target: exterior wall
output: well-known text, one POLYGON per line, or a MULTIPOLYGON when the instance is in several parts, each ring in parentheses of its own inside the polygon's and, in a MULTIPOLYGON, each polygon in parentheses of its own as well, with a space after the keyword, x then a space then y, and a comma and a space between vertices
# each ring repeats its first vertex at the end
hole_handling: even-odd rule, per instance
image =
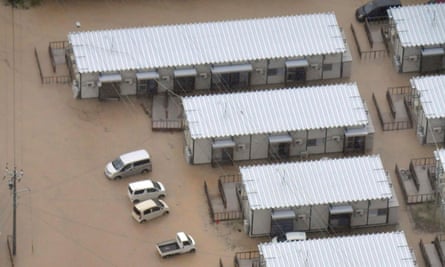
POLYGON ((250 219, 249 217, 250 223, 250 236, 263 236, 268 235, 270 234, 271 224, 271 211, 269 210, 262 209, 260 210, 252 210, 251 215, 250 219))
POLYGON ((344 148, 345 137, 344 134, 344 129, 342 128, 329 128, 328 130, 327 128, 326 141, 326 148, 325 152, 327 153, 342 152, 344 148))
POLYGON ((342 55, 343 54, 339 53, 338 54, 326 55, 324 57, 323 65, 321 69, 322 69, 322 78, 324 79, 328 79, 337 78, 341 77, 342 59, 342 55), (332 64, 332 68, 329 70, 325 67, 324 66, 328 64, 332 64))
POLYGON ((375 200, 371 201, 368 210, 368 225, 386 224, 388 214, 383 215, 379 216, 377 213, 379 209, 387 209, 388 207, 388 201, 389 200, 386 199, 382 200, 375 200))
POLYGON ((195 139, 194 141, 195 145, 194 146, 194 150, 192 151, 193 155, 193 164, 211 163, 209 162, 211 162, 212 144, 212 143, 211 139, 195 139))
POLYGON ((196 90, 201 90, 206 89, 206 90, 210 88, 211 86, 211 69, 209 65, 199 65, 194 67, 196 69, 198 74, 195 80, 195 86, 196 90))
POLYGON ((428 121, 425 116, 424 112, 422 108, 419 108, 417 111, 416 122, 416 133, 418 140, 420 144, 425 144, 426 140, 425 136, 427 135, 427 131, 428 121))
POLYGON ((427 123, 426 130, 426 144, 442 143, 444 142, 445 134, 445 119, 443 118, 441 119, 429 119, 427 123))
POLYGON ((121 72, 122 80, 120 91, 121 95, 136 95, 136 73, 133 71, 129 72, 130 71, 125 72, 121 72))
POLYGON ((305 232, 310 230, 311 207, 307 206, 301 206, 295 208, 296 219, 294 223, 294 227, 295 231, 305 231, 305 232))
MULTIPOLYGON (((283 84, 285 81, 285 59, 272 59, 268 60, 268 69, 280 68, 280 72, 276 75, 272 76, 267 76, 267 84, 283 84)), ((268 75, 267 71, 266 69, 266 74, 268 75)))
POLYGON ((185 156, 187 163, 191 164, 192 163, 192 159, 194 148, 194 143, 192 139, 191 138, 189 130, 184 130, 185 143, 184 150, 185 156))
POLYGON ((250 136, 235 136, 234 139, 235 144, 236 142, 236 147, 235 147, 233 156, 235 161, 244 160, 249 160, 250 156, 251 147, 250 140, 250 136))
POLYGON ((261 135, 253 135, 251 140, 251 148, 250 155, 251 153, 250 159, 264 159, 268 158, 268 136, 265 134, 261 135))
POLYGON ((316 143, 315 145, 311 145, 307 144, 307 152, 310 154, 319 154, 324 153, 325 149, 326 135, 326 129, 313 129, 315 130, 310 130, 308 131, 308 135, 307 137, 308 141, 312 139, 317 139, 316 143))
POLYGON ((306 151, 307 131, 299 131, 295 132, 291 132, 290 134, 293 140, 293 142, 290 147, 290 150, 289 155, 292 156, 297 156, 301 155, 301 153, 306 151))
POLYGON ((174 70, 170 68, 161 68, 163 69, 158 69, 159 78, 158 83, 158 93, 164 93, 168 90, 173 90, 174 80, 174 76, 173 74, 174 70))
POLYGON ((367 218, 367 214, 369 203, 371 201, 361 201, 359 202, 355 202, 351 205, 354 211, 352 214, 351 219, 351 227, 356 227, 363 226, 367 225, 368 221, 367 218))
MULTIPOLYGON (((323 55, 319 55, 315 56, 311 56, 306 58, 308 60, 309 66, 307 69, 306 76, 306 80, 310 81, 315 80, 319 80, 323 78, 322 73, 323 55)), ((339 76, 337 78, 341 76, 339 74, 339 76)))
POLYGON ((99 77, 98 73, 85 73, 80 75, 80 82, 79 86, 81 91, 80 92, 80 98, 98 98, 99 96, 99 89, 97 85, 99 78, 99 77))
POLYGON ((312 206, 311 211, 311 213, 309 219, 310 227, 309 225, 310 231, 322 231, 326 230, 329 222, 329 206, 327 205, 320 205, 316 206, 312 206))
POLYGON ((267 84, 267 60, 258 60, 251 63, 254 70, 251 73, 250 81, 251 85, 263 85, 267 84))
POLYGON ((401 60, 402 68, 401 67, 402 72, 415 72, 420 70, 420 62, 421 52, 419 47, 405 47, 403 52, 403 56, 401 56, 401 60))
POLYGON ((367 153, 369 153, 373 151, 374 135, 374 133, 370 133, 366 136, 365 151, 367 153))

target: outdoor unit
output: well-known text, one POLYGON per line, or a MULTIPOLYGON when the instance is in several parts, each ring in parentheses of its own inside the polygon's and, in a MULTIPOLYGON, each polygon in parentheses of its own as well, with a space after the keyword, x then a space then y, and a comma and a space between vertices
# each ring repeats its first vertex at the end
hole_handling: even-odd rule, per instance
POLYGON ((413 56, 409 56, 408 59, 410 61, 417 61, 418 59, 419 58, 415 55, 411 55, 413 56))
POLYGON ((306 214, 300 214, 297 216, 297 220, 301 221, 305 221, 306 219, 306 214))
POLYGON ((355 209, 355 214, 358 216, 363 216, 364 214, 364 210, 362 209, 357 209, 356 211, 355 209))
POLYGON ((255 71, 260 74, 264 74, 264 69, 260 68, 257 68, 255 71))
POLYGON ((435 127, 431 129, 436 133, 441 133, 442 131, 442 127, 435 127))
POLYGON ((131 85, 133 84, 133 79, 129 78, 125 80, 125 82, 131 85))
POLYGON ((319 70, 320 66, 319 68, 319 64, 312 64, 310 65, 311 69, 318 70, 319 70))
POLYGON ((204 79, 207 79, 208 75, 207 73, 200 73, 199 76, 204 79))
MULTIPOLYGON (((88 82, 87 85, 89 87, 93 87, 94 86, 94 82, 88 82)), ((98 86, 101 86, 99 84, 98 82, 98 86)))
POLYGON ((332 140, 337 141, 335 142, 340 142, 341 141, 341 137, 339 136, 332 136, 332 140))
POLYGON ((245 150, 246 148, 246 144, 238 144, 237 147, 238 150, 245 150))
POLYGON ((303 141, 302 139, 295 139, 294 142, 295 144, 300 145, 304 142, 303 141))
POLYGON ((168 76, 162 76, 162 80, 168 81, 169 79, 170 81, 170 77, 168 76))

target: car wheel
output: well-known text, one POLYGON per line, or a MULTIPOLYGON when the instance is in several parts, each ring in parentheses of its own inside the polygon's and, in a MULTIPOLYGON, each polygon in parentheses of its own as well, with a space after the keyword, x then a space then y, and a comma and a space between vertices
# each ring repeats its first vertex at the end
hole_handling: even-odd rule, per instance
POLYGON ((140 222, 141 224, 146 222, 145 218, 144 220, 143 220, 140 222))
POLYGON ((196 249, 193 249, 189 252, 194 253, 196 252, 196 249))
POLYGON ((161 194, 163 195, 159 195, 159 199, 160 197, 161 199, 165 197, 165 195, 161 194))
POLYGON ((135 199, 133 202, 133 204, 136 204, 140 202, 138 199, 135 199))
POLYGON ((117 176, 115 179, 119 180, 122 179, 122 176, 117 176))
POLYGON ((165 211, 165 214, 169 214, 169 211, 165 211))
POLYGON ((142 170, 141 174, 147 174, 149 172, 148 169, 143 169, 145 170, 142 170))

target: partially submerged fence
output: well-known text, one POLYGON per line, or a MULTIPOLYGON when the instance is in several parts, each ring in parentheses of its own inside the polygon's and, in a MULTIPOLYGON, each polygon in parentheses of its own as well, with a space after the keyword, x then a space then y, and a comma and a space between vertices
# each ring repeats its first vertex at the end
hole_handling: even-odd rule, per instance
POLYGON ((204 181, 204 189, 209 207, 209 213, 212 220, 212 221, 217 223, 220 221, 238 220, 243 218, 243 215, 241 211, 228 211, 216 212, 213 208, 212 202, 211 199, 206 181, 204 181))
POLYGON ((399 168, 397 164, 395 166, 395 172, 397 177, 404 197, 406 202, 406 204, 416 204, 435 201, 437 193, 436 192, 421 194, 409 194, 406 189, 405 186, 405 181, 402 177, 407 177, 408 179, 412 179, 411 175, 412 175, 409 170, 401 169, 399 168))
POLYGON ((249 251, 241 252, 237 252, 234 257, 234 266, 237 267, 247 266, 252 267, 259 267, 260 265, 260 255, 258 250, 254 250, 256 251, 249 251), (245 263, 246 261, 250 263, 249 264, 245 264, 241 263, 244 261, 245 263))
POLYGON ((152 120, 152 130, 159 131, 168 131, 166 130, 173 131, 179 131, 184 129, 184 124, 183 120, 175 119, 161 119, 157 120, 152 120))
POLYGON ((57 66, 55 59, 54 50, 58 49, 59 50, 63 50, 63 54, 65 54, 64 52, 65 50, 68 46, 68 41, 53 41, 49 43, 48 50, 51 61, 52 66, 54 74, 56 71, 56 64, 57 66))
POLYGON ((372 95, 372 99, 377 111, 377 114, 383 131, 390 131, 408 129, 412 128, 413 126, 411 114, 407 105, 406 101, 404 101, 405 108, 407 109, 408 120, 399 121, 395 121, 394 119, 396 115, 395 113, 396 111, 389 94, 388 95, 388 92, 386 96, 389 102, 388 102, 390 106, 390 110, 393 120, 389 121, 385 119, 382 113, 374 93, 372 95))
POLYGON ((39 56, 36 48, 35 47, 34 52, 35 56, 39 72, 39 74, 41 81, 42 84, 68 84, 72 81, 70 76, 69 75, 51 76, 44 76, 43 73, 40 62, 39 56))
MULTIPOLYGON (((386 56, 387 56, 388 52, 388 49, 380 50, 368 50, 366 51, 361 49, 354 26, 351 24, 350 26, 354 39, 358 52, 360 59, 375 59, 379 57, 386 56)), ((371 33, 368 34, 369 29, 365 28, 367 30, 368 40, 372 38, 371 33)), ((374 42, 370 43, 371 48, 373 47, 373 43, 374 42)))

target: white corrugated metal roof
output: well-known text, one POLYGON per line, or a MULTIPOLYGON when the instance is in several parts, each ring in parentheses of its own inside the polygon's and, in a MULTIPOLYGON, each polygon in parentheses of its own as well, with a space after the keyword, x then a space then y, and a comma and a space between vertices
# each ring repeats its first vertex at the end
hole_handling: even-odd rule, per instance
POLYGON ((392 193, 386 172, 378 155, 338 159, 326 159, 315 161, 298 162, 264 165, 240 167, 241 176, 247 195, 250 207, 254 209, 265 209, 330 204, 378 199, 388 199, 392 197, 392 193))
POLYGON ((302 267, 313 266, 336 267, 374 267, 378 266, 391 267, 416 267, 416 261, 409 246, 404 231, 396 232, 378 233, 317 239, 313 239, 294 242, 268 243, 262 243, 258 245, 260 254, 264 257, 265 267, 302 267))
POLYGON ((445 75, 434 75, 432 76, 427 76, 415 77, 411 78, 410 82, 412 87, 415 88, 420 95, 420 102, 424 111, 426 118, 430 119, 441 118, 445 118, 445 75))
POLYGON ((392 8, 388 11, 389 16, 393 18, 401 43, 403 47, 426 46, 442 45, 445 44, 445 4, 441 3, 439 4, 417 5, 392 8))
POLYGON ((291 88, 262 91, 246 92, 202 96, 184 97, 182 100, 189 129, 193 139, 269 133, 277 133, 300 130, 356 126, 364 126, 368 124, 368 120, 364 104, 355 83, 343 84, 297 88, 291 88))
POLYGON ((132 69, 145 69, 189 65, 235 62, 239 62, 259 59, 296 57, 320 54, 342 53, 346 50, 338 24, 334 13, 312 14, 240 20, 202 23, 163 26, 69 33, 68 39, 73 48, 75 58, 80 73, 118 71, 132 69))

